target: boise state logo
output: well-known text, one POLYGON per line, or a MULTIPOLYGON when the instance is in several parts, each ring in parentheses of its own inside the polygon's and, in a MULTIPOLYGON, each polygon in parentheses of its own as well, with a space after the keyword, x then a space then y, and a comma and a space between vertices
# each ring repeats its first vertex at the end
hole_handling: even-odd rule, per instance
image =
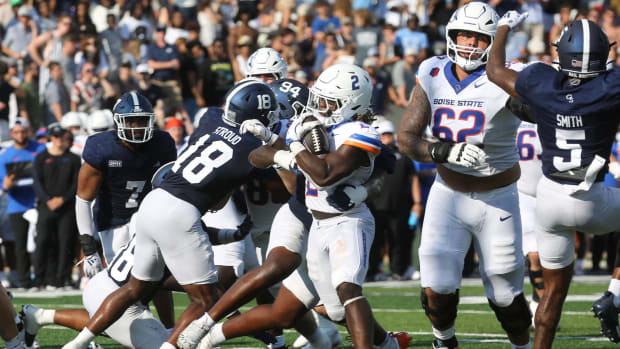
POLYGON ((438 75, 440 69, 437 67, 433 68, 432 68, 430 72, 430 76, 435 77, 438 75))

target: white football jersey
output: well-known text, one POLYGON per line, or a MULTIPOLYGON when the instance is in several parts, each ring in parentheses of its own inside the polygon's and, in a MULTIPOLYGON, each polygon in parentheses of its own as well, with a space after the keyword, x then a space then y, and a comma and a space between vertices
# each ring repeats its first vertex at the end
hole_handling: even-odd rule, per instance
POLYGON ((535 197, 538 183, 543 174, 542 169, 542 164, 541 160, 542 148, 539 138, 538 139, 537 125, 529 122, 522 122, 518 130, 516 143, 519 153, 521 172, 521 176, 517 183, 518 190, 522 193, 535 197))
POLYGON ((381 151, 381 143, 380 136, 376 130, 371 126, 360 121, 352 121, 336 125, 329 130, 330 142, 330 152, 336 150, 342 145, 347 145, 357 147, 367 152, 370 162, 369 167, 361 167, 355 170, 350 174, 339 181, 328 187, 318 187, 306 174, 306 206, 311 210, 330 213, 341 213, 337 209, 329 205, 326 199, 335 189, 339 184, 349 184, 355 186, 361 185, 369 179, 374 167, 374 159, 381 151))
MULTIPOLYGON (((430 128, 434 136, 444 141, 457 143, 462 142, 478 145, 484 150, 487 156, 481 164, 474 168, 470 168, 446 163, 442 165, 454 171, 475 176, 488 176, 500 173, 512 167, 519 159, 515 143, 515 137, 520 121, 512 112, 505 108, 509 95, 499 87, 488 80, 484 68, 475 71, 462 81, 456 79, 452 70, 453 63, 445 56, 438 56, 427 59, 420 65, 416 77, 417 82, 423 89, 428 97, 431 108, 430 128)), ((522 70, 524 66, 519 64, 511 64, 510 68, 517 71, 522 70)))
POLYGON ((288 201, 289 195, 277 174, 273 169, 259 171, 264 175, 256 175, 248 181, 245 186, 244 195, 248 211, 252 221, 252 226, 249 232, 253 235, 269 232, 274 218, 277 212, 282 205, 288 201), (270 171, 274 173, 266 173, 270 171))

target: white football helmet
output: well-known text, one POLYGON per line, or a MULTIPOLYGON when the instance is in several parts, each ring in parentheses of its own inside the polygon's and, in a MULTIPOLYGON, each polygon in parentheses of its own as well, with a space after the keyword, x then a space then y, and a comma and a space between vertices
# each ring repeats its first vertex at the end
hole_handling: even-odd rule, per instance
POLYGON ((286 77, 287 71, 287 66, 283 58, 278 52, 271 48, 260 48, 249 57, 246 77, 259 77, 262 75, 273 75, 274 79, 277 80, 286 77))
POLYGON ((112 112, 106 109, 102 110, 96 110, 91 113, 89 118, 88 125, 88 134, 90 135, 108 130, 112 128, 114 124, 112 112))
POLYGON ((486 3, 478 2, 471 2, 456 10, 452 15, 449 22, 446 26, 447 54, 448 58, 466 71, 471 71, 487 63, 488 57, 494 38, 499 18, 495 10, 486 3), (477 48, 472 48, 464 46, 460 46, 456 44, 456 36, 458 31, 469 31, 483 34, 489 36, 490 40, 489 46, 484 50, 477 48), (472 56, 477 54, 481 55, 476 59, 472 59, 472 56), (465 53, 468 57, 464 57, 458 53, 465 53))
POLYGON ((369 75, 365 70, 358 66, 353 64, 337 64, 331 66, 322 72, 310 90, 307 108, 326 126, 330 126, 349 121, 360 115, 367 113, 370 108, 370 103, 372 91, 372 83, 369 75))

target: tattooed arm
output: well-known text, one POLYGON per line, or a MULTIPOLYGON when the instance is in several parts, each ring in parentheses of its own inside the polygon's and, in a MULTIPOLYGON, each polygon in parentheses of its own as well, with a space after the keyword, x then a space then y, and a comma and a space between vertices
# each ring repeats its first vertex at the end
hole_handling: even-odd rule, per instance
POLYGON ((401 121, 398 134, 398 145, 400 151, 416 161, 425 162, 434 162, 428 150, 429 142, 423 139, 424 132, 430 120, 431 110, 427 95, 420 85, 415 85, 412 97, 408 106, 406 112, 401 121))

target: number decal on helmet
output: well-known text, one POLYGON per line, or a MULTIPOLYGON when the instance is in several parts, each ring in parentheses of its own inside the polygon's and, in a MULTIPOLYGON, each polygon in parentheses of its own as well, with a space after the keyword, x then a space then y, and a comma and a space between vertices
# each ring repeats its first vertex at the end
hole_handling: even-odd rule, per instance
POLYGON ((360 88, 359 83, 359 77, 357 75, 353 75, 351 76, 352 84, 352 90, 358 90, 360 88))
POLYGON ((267 110, 271 109, 271 100, 270 96, 265 94, 266 95, 257 95, 258 103, 258 109, 261 110, 267 110))

